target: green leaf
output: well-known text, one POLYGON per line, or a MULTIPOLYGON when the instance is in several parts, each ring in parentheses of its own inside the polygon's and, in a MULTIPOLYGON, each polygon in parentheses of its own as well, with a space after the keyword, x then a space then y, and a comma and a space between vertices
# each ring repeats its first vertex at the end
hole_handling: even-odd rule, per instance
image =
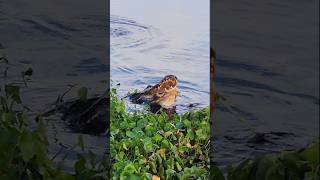
POLYGON ((187 119, 186 118, 183 122, 186 127, 191 128, 191 121, 190 121, 187 119))
POLYGON ((196 134, 198 139, 201 140, 206 140, 209 135, 207 132, 202 129, 198 129, 197 131, 196 129, 196 134))
MULTIPOLYGON (((262 180, 265 176, 266 178, 266 174, 268 170, 269 169, 275 165, 275 157, 270 155, 267 155, 263 157, 256 160, 256 166, 257 164, 256 170, 257 168, 256 173, 256 177, 258 178, 262 178, 262 180)), ((242 168, 245 168, 245 165, 243 164, 239 164, 242 165, 242 168)))
POLYGON ((18 86, 10 85, 6 85, 5 88, 6 96, 9 97, 17 103, 19 104, 21 103, 20 92, 20 87, 18 86))
POLYGON ((310 162, 315 164, 319 164, 319 150, 320 152, 319 142, 312 145, 312 146, 307 148, 301 153, 302 157, 309 161, 310 162))
POLYGON ((21 154, 24 161, 27 162, 34 156, 36 151, 35 150, 33 138, 32 134, 29 131, 25 130, 22 134, 19 140, 18 145, 20 149, 20 154, 21 154))
POLYGON ((182 122, 178 122, 175 126, 176 126, 176 128, 180 130, 181 129, 183 128, 184 124, 182 122))
POLYGON ((225 179, 222 172, 221 171, 218 167, 213 164, 211 165, 210 166, 210 177, 211 175, 212 179, 217 180, 225 180, 225 179))
POLYGON ((157 170, 155 162, 153 162, 153 161, 149 163, 151 167, 151 169, 154 174, 157 173, 157 170))
POLYGON ((75 177, 72 175, 66 172, 61 171, 56 175, 55 175, 54 179, 57 180, 75 180, 75 177))
POLYGON ((177 172, 175 170, 171 169, 167 169, 165 172, 167 176, 167 179, 173 179, 173 177, 177 172))
POLYGON ((120 151, 117 155, 117 160, 122 160, 124 158, 125 154, 122 150, 121 153, 120 151))
POLYGON ((86 87, 81 87, 78 91, 78 97, 80 101, 86 101, 87 100, 88 90, 86 87))
POLYGON ((96 163, 96 154, 94 154, 90 149, 89 151, 90 159, 90 163, 93 169, 94 167, 95 169, 96 163))
MULTIPOLYGON (((270 168, 266 170, 266 177, 265 175, 264 179, 269 180, 281 180, 286 179, 285 176, 279 173, 279 170, 277 166, 274 166, 270 167, 270 168)), ((295 179, 298 180, 300 179, 295 179)))
POLYGON ((123 171, 124 172, 128 174, 133 174, 137 172, 137 171, 133 163, 130 163, 126 165, 123 171))
POLYGON ((4 97, 1 96, 0 99, 0 109, 1 107, 0 111, 1 110, 4 112, 8 112, 9 111, 7 101, 4 97))
POLYGON ((230 169, 228 175, 228 180, 247 180, 249 178, 251 169, 252 167, 252 161, 248 159, 243 161, 239 164, 239 165, 235 167, 230 169))
POLYGON ((46 126, 43 120, 40 118, 37 124, 36 132, 37 132, 39 136, 45 136, 46 134, 46 126))
POLYGON ((85 170, 86 166, 85 168, 86 161, 84 157, 80 154, 77 154, 77 157, 78 159, 74 166, 75 171, 78 173, 83 172, 81 171, 85 170))
POLYGON ((128 131, 126 133, 127 136, 133 139, 136 138, 137 134, 136 132, 128 131))
POLYGON ((178 171, 181 171, 182 169, 181 165, 177 162, 176 163, 176 167, 178 171))
POLYGON ((156 133, 158 134, 154 135, 152 139, 157 142, 160 142, 163 138, 160 134, 156 133))
POLYGON ((146 152, 152 152, 154 147, 152 142, 151 138, 147 137, 148 138, 145 138, 143 142, 144 144, 144 148, 146 152))

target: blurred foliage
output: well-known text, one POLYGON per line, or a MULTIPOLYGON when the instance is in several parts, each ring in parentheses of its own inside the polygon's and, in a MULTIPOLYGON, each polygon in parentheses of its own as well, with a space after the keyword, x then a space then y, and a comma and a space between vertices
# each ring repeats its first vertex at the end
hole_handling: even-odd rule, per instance
POLYGON ((303 180, 319 180, 320 167, 319 164, 319 143, 315 143, 309 147, 299 151, 285 151, 279 154, 268 154, 251 160, 249 159, 243 161, 236 166, 229 167, 228 176, 227 176, 229 180, 303 180))
MULTIPOLYGON (((37 117, 35 124, 35 126, 30 127, 30 121, 25 111, 20 95, 20 87, 12 84, 1 84, 0 87, 0 180, 31 179, 52 179, 63 180, 86 179, 110 179, 110 164, 107 157, 98 158, 93 152, 89 151, 90 156, 86 158, 81 154, 79 153, 76 163, 74 165, 74 172, 68 172, 63 169, 63 163, 67 155, 65 154, 58 166, 55 164, 54 160, 57 156, 62 155, 58 153, 50 158, 48 151, 48 147, 49 143, 47 139, 45 122, 41 117, 37 117)), ((72 148, 81 147, 84 153, 84 143, 80 135, 79 142, 72 148)), ((79 92, 79 98, 85 99, 86 93, 82 88, 79 92)), ((23 72, 23 76, 32 76, 32 69, 28 69, 27 71, 23 72)))

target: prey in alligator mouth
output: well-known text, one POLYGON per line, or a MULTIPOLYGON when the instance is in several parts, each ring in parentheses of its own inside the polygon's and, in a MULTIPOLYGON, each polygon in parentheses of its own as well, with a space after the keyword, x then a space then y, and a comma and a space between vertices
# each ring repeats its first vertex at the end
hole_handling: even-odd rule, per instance
POLYGON ((166 75, 159 83, 153 86, 149 86, 141 92, 133 93, 129 95, 129 97, 133 103, 138 104, 146 103, 157 106, 167 109, 172 108, 175 106, 176 99, 179 94, 179 92, 177 86, 177 77, 174 75, 166 75))

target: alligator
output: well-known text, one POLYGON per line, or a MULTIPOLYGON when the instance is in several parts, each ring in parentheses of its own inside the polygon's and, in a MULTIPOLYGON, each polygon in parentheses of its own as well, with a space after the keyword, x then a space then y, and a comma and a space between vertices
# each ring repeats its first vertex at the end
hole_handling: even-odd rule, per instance
POLYGON ((145 88, 142 92, 137 92, 131 93, 130 92, 128 96, 132 103, 139 104, 146 104, 150 105, 150 111, 154 113, 160 113, 161 109, 168 114, 170 118, 172 117, 175 112, 176 108, 175 103, 176 103, 176 99, 179 94, 179 92, 177 86, 178 78, 174 75, 166 75, 161 81, 153 86, 150 85, 145 88))
MULTIPOLYGON (((62 102, 53 109, 52 109, 41 116, 48 116, 58 112, 62 114, 62 119, 66 121, 69 125, 71 129, 77 132, 85 133, 90 134, 98 134, 105 133, 109 126, 109 97, 107 97, 108 91, 100 97, 95 97, 88 99, 85 101, 77 100, 66 102, 62 102)), ((160 82, 152 86, 148 85, 143 91, 139 92, 130 93, 125 97, 129 97, 130 101, 135 104, 148 104, 152 113, 158 114, 162 112, 161 110, 168 114, 169 119, 172 119, 176 111, 176 99, 179 94, 179 91, 177 87, 178 79, 175 75, 166 75, 160 82)), ((210 56, 211 54, 211 74, 214 75, 215 59, 215 52, 211 49, 210 56)), ((215 87, 210 91, 216 92, 215 87)), ((215 102, 216 98, 215 98, 210 101, 215 102)), ((210 97, 215 97, 218 95, 216 94, 210 97)))

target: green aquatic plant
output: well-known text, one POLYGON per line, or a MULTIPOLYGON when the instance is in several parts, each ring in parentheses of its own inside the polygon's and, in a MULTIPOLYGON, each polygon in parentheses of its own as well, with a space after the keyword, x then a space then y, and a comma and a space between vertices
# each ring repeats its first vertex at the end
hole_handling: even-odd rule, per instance
POLYGON ((244 160, 235 166, 230 166, 227 177, 230 180, 283 180, 287 179, 292 180, 319 180, 320 175, 319 154, 319 143, 316 143, 302 150, 296 151, 284 151, 278 154, 269 154, 253 159, 248 159, 244 160))
MULTIPOLYGON (((65 180, 88 179, 152 179, 156 180, 163 179, 207 179, 222 180, 226 179, 253 180, 294 179, 318 180, 320 171, 319 160, 319 142, 298 151, 283 152, 278 154, 270 154, 252 159, 247 159, 234 166, 230 166, 229 171, 224 174, 213 163, 209 164, 210 142, 210 129, 209 108, 185 113, 181 115, 175 115, 170 121, 165 113, 158 115, 147 113, 127 113, 124 101, 117 98, 115 89, 113 89, 110 98, 110 114, 111 118, 110 145, 111 159, 113 163, 111 167, 108 156, 99 157, 92 152, 85 149, 83 140, 81 136, 76 144, 68 150, 71 151, 75 148, 81 148, 83 152, 89 152, 88 158, 80 152, 77 156, 73 171, 68 171, 63 168, 63 164, 68 154, 63 154, 59 151, 55 155, 48 154, 49 143, 46 133, 46 120, 39 115, 34 123, 28 114, 20 96, 21 87, 13 84, 0 84, 0 180, 15 179, 50 179, 65 180), (62 156, 62 160, 57 163, 57 156, 62 156)), ((79 88, 78 95, 79 100, 86 101, 88 95, 87 88, 79 88)), ((33 73, 32 69, 28 69, 22 73, 23 77, 30 77, 33 73)), ((57 103, 62 103, 64 95, 73 87, 57 98, 57 103)), ((0 58, 0 62, 8 63, 6 58, 0 58)))
POLYGON ((125 102, 118 99, 115 94, 117 90, 113 89, 113 92, 110 97, 110 151, 113 163, 112 168, 112 179, 150 179, 153 177, 158 177, 161 179, 208 179, 210 175, 210 163, 209 159, 210 147, 210 127, 209 108, 205 108, 201 110, 190 112, 180 115, 175 115, 170 121, 166 113, 156 114, 145 112, 140 112, 130 113, 126 111, 125 102))
MULTIPOLYGON (((63 164, 64 160, 67 156, 67 154, 55 154, 52 158, 48 153, 48 149, 49 143, 46 134, 46 127, 45 120, 40 117, 37 117, 35 124, 32 128, 29 126, 30 122, 24 110, 21 106, 20 90, 19 86, 9 85, 4 85, 0 90, 0 165, 0 180, 13 179, 55 179, 59 180, 88 179, 108 179, 110 171, 108 158, 104 156, 98 160, 97 156, 89 150, 90 157, 85 158, 82 154, 79 153, 76 163, 74 165, 74 172, 68 172, 63 169, 63 164), (56 167, 54 160, 59 155, 63 155, 62 161, 56 167)), ((71 150, 77 147, 81 147, 84 153, 85 151, 82 138, 79 138, 79 141, 71 150)))
MULTIPOLYGON (((24 105, 20 96, 21 87, 13 84, 0 84, 0 168, 0 180, 15 179, 51 179, 64 180, 87 179, 110 179, 110 164, 107 157, 97 158, 97 155, 89 151, 90 156, 86 158, 80 153, 79 153, 75 163, 73 172, 67 171, 63 168, 64 158, 65 160, 68 154, 61 154, 60 151, 53 155, 48 154, 49 141, 48 141, 46 133, 46 121, 39 114, 33 123, 31 117, 27 114, 26 110, 31 110, 24 105), (58 155, 63 156, 61 162, 54 161, 58 155)), ((34 71, 30 68, 21 73, 26 87, 27 87, 25 77, 30 77, 34 71)), ((68 150, 71 151, 78 146, 85 152, 84 143, 81 137, 79 137, 79 142, 68 150)), ((79 98, 84 98, 85 96, 84 90, 79 89, 79 98)))

